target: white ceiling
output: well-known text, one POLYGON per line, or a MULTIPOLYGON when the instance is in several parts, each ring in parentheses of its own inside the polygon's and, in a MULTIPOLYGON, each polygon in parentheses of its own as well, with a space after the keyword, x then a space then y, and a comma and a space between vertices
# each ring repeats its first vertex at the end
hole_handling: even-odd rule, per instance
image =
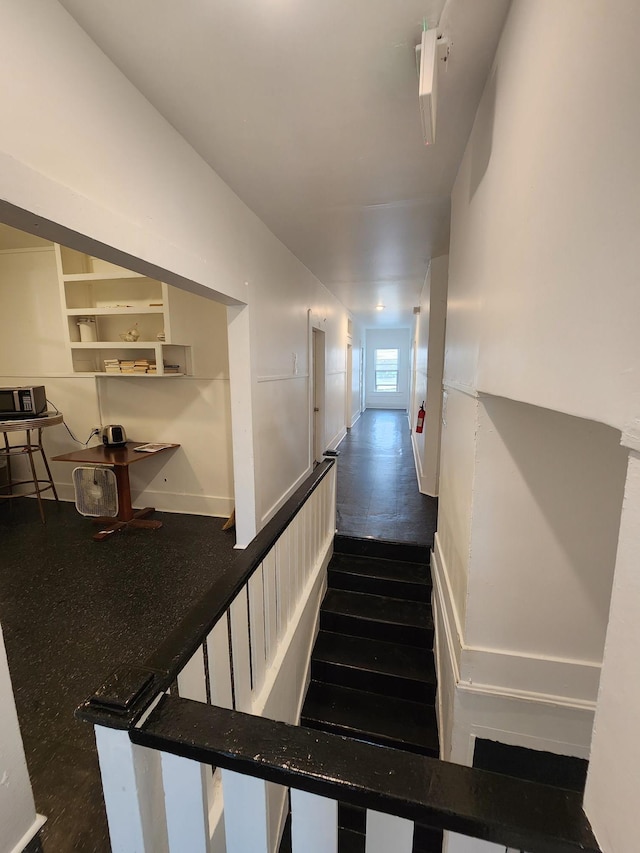
POLYGON ((366 325, 410 326, 430 257, 447 252, 450 192, 510 0, 261 0, 61 0, 62 4, 129 79, 314 274, 366 325), (450 58, 440 75, 436 144, 428 148, 422 143, 414 49, 420 38, 424 18, 452 42, 450 58), (386 306, 385 312, 374 311, 378 301, 386 306))

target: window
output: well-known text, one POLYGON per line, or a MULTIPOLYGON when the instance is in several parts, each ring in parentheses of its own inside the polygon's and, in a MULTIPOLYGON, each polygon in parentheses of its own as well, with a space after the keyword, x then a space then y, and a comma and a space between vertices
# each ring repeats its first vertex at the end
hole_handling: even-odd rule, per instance
POLYGON ((399 350, 396 348, 390 349, 375 349, 375 391, 397 393, 398 391, 398 362, 399 350))

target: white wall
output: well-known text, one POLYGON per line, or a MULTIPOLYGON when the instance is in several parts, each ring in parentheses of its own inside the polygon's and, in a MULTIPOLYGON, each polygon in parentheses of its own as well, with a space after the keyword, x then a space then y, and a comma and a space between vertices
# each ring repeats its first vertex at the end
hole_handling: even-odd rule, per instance
POLYGON ((366 329, 365 360, 365 408, 376 408, 405 409, 409 407, 410 373, 411 333, 409 329, 366 329), (376 348, 397 348, 399 352, 398 373, 398 392, 375 392, 375 352, 376 348))
POLYGON ((638 768, 640 764, 640 739, 638 735, 638 706, 640 702, 637 655, 640 644, 640 577, 638 573, 638 542, 640 538, 640 455, 634 451, 630 456, 622 517, 610 616, 585 798, 585 809, 604 853, 625 853, 637 845, 638 768))
POLYGON ((636 92, 640 8, 634 0, 594 1, 515 0, 508 16, 495 61, 453 191, 449 311, 445 379, 483 391, 622 427, 640 413, 640 349, 637 345, 637 317, 640 311, 640 290, 637 286, 636 234, 640 220, 640 167, 636 142, 640 129, 640 105, 636 92), (604 35, 614 23, 616 62, 601 60, 604 35))
POLYGON ((361 380, 364 374, 362 361, 364 357, 364 337, 359 325, 353 321, 350 342, 352 346, 351 401, 348 426, 352 427, 361 415, 362 387, 361 380))
POLYGON ((460 698, 451 699, 451 688, 445 688, 448 706, 443 709, 447 754, 462 742, 465 757, 471 724, 481 718, 485 727, 490 719, 483 709, 491 697, 502 697, 502 723, 493 722, 493 728, 522 735, 522 746, 537 733, 539 717, 561 712, 564 720, 566 741, 558 737, 555 751, 588 756, 590 726, 584 721, 593 716, 602 660, 627 459, 616 431, 603 425, 503 399, 448 391, 443 434, 443 476, 433 565, 439 599, 439 653, 445 686, 452 678, 466 695, 467 713, 460 698), (527 702, 528 715, 514 709, 527 702), (573 714, 574 731, 567 729, 569 715, 573 714))
POLYGON ((10 853, 22 850, 37 831, 43 820, 37 817, 29 779, 13 696, 3 637, 0 630, 0 718, 2 722, 2 737, 0 744, 0 853, 10 853))
POLYGON ((413 395, 410 417, 413 445, 419 488, 422 493, 437 497, 439 490, 439 479, 442 403, 442 387, 447 301, 448 255, 432 259, 421 293, 420 302, 420 312, 417 316, 414 334, 415 368, 413 395), (415 432, 419 408, 424 400, 426 411, 423 433, 419 434, 415 432))
POLYGON ((438 595, 439 661, 447 688, 441 713, 449 754, 468 763, 475 728, 491 729, 498 740, 588 756, 620 516, 624 455, 618 446, 619 431, 640 421, 640 359, 635 322, 640 306, 633 235, 640 220, 639 166, 634 140, 640 125, 640 109, 631 81, 636 78, 640 9, 629 0, 611 4, 514 0, 453 190, 439 514, 434 563, 438 595), (620 64, 593 61, 610 21, 615 20, 620 64), (594 122, 593 103, 602 105, 594 122))

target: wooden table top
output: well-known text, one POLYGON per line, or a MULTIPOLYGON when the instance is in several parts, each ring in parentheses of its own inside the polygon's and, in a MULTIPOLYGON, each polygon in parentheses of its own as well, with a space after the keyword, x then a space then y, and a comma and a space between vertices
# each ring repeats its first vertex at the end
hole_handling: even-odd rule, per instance
POLYGON ((18 419, 0 420, 0 432, 10 432, 44 428, 56 425, 63 422, 63 414, 60 412, 46 412, 36 417, 18 419))
POLYGON ((142 452, 136 452, 135 448, 151 442, 141 442, 127 441, 126 446, 122 447, 107 447, 103 445, 98 445, 69 453, 52 457, 52 461, 65 461, 116 466, 117 467, 125 467, 145 459, 153 457, 167 450, 180 447, 180 444, 169 444, 165 447, 152 453, 142 452))

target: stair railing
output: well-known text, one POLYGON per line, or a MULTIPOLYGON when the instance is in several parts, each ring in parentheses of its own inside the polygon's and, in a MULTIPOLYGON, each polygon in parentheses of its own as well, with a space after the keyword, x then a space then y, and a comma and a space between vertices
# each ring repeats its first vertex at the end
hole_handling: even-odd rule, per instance
MULTIPOLYGON (((271 853, 267 791, 269 784, 285 785, 291 789, 292 853, 338 853, 338 801, 366 809, 366 853, 412 853, 415 823, 466 836, 464 851, 492 849, 504 853, 505 847, 527 853, 597 853, 599 849, 583 811, 580 794, 382 746, 370 744, 338 735, 295 726, 166 695, 141 726, 130 733, 134 743, 174 757, 176 774, 185 778, 189 767, 221 767, 224 788, 224 821, 227 847, 220 847, 230 853, 271 853), (468 837, 493 843, 476 847, 469 844, 468 837)), ((210 853, 203 834, 189 836, 187 845, 170 849, 210 853)), ((174 819, 185 844, 187 822, 183 813, 174 819)))
MULTIPOLYGON (((177 816, 181 827, 188 814, 191 834, 198 825, 202 841, 217 847, 223 831, 220 771, 177 763, 170 754, 136 746, 133 733, 165 694, 208 707, 216 706, 297 723, 308 677, 308 667, 320 603, 326 584, 326 569, 333 550, 336 510, 336 459, 328 459, 319 465, 244 551, 238 551, 232 565, 210 588, 153 654, 139 664, 120 665, 78 710, 75 715, 94 724, 112 849, 126 851, 197 850, 186 844, 182 832, 175 829, 177 816)), ((268 790, 274 838, 285 813, 285 791, 274 785, 268 790)))
POLYGON ((412 853, 415 823, 456 833, 452 840, 466 836, 495 844, 496 853, 506 847, 536 853, 599 853, 577 794, 297 726, 315 626, 335 529, 336 461, 324 461, 198 603, 156 651, 140 665, 120 666, 77 711, 77 716, 94 724, 113 853, 275 853, 289 802, 292 812, 292 853, 338 853, 338 801, 367 809, 366 853, 412 853), (302 657, 295 648, 301 636, 305 647, 302 657))

